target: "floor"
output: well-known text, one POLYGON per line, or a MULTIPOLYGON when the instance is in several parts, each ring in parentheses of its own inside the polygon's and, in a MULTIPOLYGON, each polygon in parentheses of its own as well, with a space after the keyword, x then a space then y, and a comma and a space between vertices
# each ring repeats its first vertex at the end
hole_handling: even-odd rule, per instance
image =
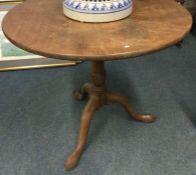
POLYGON ((80 120, 80 115, 86 101, 80 102, 73 100, 71 95, 73 90, 78 88, 85 82, 89 80, 90 67, 90 63, 87 62, 74 67, 5 72, 0 72, 0 175, 63 175, 67 174, 72 175, 196 175, 196 75, 196 40, 193 36, 189 35, 184 41, 181 48, 174 46, 156 53, 140 57, 141 58, 107 62, 106 64, 108 80, 107 85, 109 89, 118 91, 128 96, 134 105, 136 110, 142 113, 153 113, 159 118, 154 124, 144 124, 133 120, 119 105, 115 104, 107 106, 99 110, 94 116, 87 146, 85 151, 77 168, 70 172, 64 171, 64 162, 76 143, 80 120))

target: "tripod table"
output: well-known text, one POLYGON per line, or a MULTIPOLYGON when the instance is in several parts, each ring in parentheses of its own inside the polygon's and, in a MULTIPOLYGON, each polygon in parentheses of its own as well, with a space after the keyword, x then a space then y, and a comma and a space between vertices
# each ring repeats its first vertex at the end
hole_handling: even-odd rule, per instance
POLYGON ((84 23, 75 21, 68 18, 63 15, 62 6, 62 0, 28 0, 23 3, 13 8, 5 17, 3 21, 3 31, 7 38, 13 43, 19 47, 30 52, 44 56, 60 59, 83 61, 89 61, 92 65, 92 84, 88 83, 83 86, 80 91, 75 91, 74 95, 76 99, 82 99, 87 93, 89 96, 89 100, 82 113, 79 137, 77 146, 66 162, 65 166, 67 170, 71 170, 76 166, 83 151, 86 142, 92 116, 95 111, 102 106, 114 102, 120 103, 126 110, 130 116, 139 121, 149 123, 155 121, 154 115, 142 115, 134 111, 132 106, 126 97, 114 92, 107 90, 105 86, 105 77, 104 61, 109 61, 113 60, 130 58, 157 51, 174 44, 182 40, 190 30, 192 24, 192 20, 191 16, 187 10, 176 2, 171 0, 134 0, 133 14, 125 19, 114 22, 106 23, 84 23))

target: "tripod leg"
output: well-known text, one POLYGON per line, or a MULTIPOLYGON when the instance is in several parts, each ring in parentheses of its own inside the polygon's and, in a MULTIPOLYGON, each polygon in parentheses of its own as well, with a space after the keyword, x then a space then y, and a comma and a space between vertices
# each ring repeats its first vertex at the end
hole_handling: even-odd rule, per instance
POLYGON ((79 90, 77 90, 73 91, 73 95, 74 99, 79 100, 84 100, 86 96, 91 94, 92 92, 92 86, 93 88, 92 84, 88 83, 87 83, 79 90))
POLYGON ((92 117, 93 113, 94 113, 98 106, 98 98, 92 95, 89 101, 85 107, 82 114, 80 127, 80 131, 79 136, 78 143, 75 149, 72 154, 71 154, 67 160, 66 164, 65 165, 66 170, 72 170, 77 164, 79 160, 84 149, 85 145, 86 144, 89 130, 92 117))
POLYGON ((146 123, 150 123, 155 121, 156 119, 156 117, 152 115, 143 115, 139 114, 134 111, 132 106, 129 102, 127 98, 123 96, 113 92, 107 92, 107 101, 110 102, 116 102, 121 104, 125 109, 128 113, 130 115, 135 119, 146 123))

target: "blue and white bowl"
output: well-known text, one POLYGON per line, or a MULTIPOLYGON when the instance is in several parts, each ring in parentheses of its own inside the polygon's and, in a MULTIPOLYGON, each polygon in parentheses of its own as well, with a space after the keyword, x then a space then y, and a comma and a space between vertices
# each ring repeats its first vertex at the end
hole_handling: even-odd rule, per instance
POLYGON ((133 1, 131 0, 64 0, 63 5, 63 10, 65 15, 70 18, 76 20, 84 22, 106 22, 118 20, 126 17, 130 15, 132 12, 133 1))

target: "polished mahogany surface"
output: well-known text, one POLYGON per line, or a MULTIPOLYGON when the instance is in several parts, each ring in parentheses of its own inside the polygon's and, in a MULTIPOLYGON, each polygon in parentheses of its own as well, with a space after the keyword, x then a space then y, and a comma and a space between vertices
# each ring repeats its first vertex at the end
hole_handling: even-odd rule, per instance
POLYGON ((44 56, 72 60, 88 60, 92 61, 99 60, 109 60, 129 58, 145 54, 151 52, 156 51, 174 44, 181 40, 190 30, 192 23, 192 18, 188 11, 178 3, 172 0, 134 0, 134 10, 132 15, 125 19, 114 22, 106 23, 99 23, 95 24, 78 22, 70 19, 64 16, 62 8, 62 0, 27 0, 27 1, 13 8, 5 17, 3 21, 3 30, 7 38, 17 46, 25 50, 44 56))

